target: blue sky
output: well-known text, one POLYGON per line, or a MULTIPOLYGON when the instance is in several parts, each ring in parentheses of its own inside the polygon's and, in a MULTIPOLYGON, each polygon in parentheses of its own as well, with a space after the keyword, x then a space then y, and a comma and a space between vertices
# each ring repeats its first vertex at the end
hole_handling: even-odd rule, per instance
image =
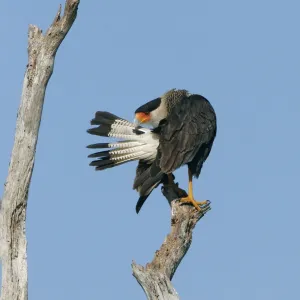
MULTIPOLYGON (((99 140, 87 134, 86 130, 96 110, 107 110, 132 121, 134 110, 143 103, 155 98, 171 88, 184 88, 207 97, 215 108, 218 118, 218 133, 212 152, 194 189, 197 200, 211 199, 213 208, 198 225, 194 233, 192 247, 178 269, 173 282, 182 299, 267 300, 298 299, 300 274, 299 209, 299 159, 300 145, 298 138, 300 104, 299 73, 300 68, 299 15, 300 1, 201 1, 195 0, 173 1, 86 1, 82 0, 76 22, 58 51, 54 71, 47 90, 28 205, 27 233, 28 237, 29 290, 30 300, 71 299, 143 299, 143 292, 131 274, 131 260, 144 264, 151 260, 169 230, 170 209, 158 188, 150 197, 138 216, 134 211, 138 195, 132 190, 135 162, 102 172, 95 172, 88 164, 86 145, 99 140)), ((52 21, 60 1, 31 0, 18 2, 6 1, 2 3, 0 14, 1 48, 0 130, 1 134, 0 161, 0 183, 5 181, 12 146, 16 116, 27 59, 27 31, 29 22, 36 24, 45 30, 52 21)), ((176 178, 183 187, 187 187, 187 169, 183 168, 176 172, 176 178)))

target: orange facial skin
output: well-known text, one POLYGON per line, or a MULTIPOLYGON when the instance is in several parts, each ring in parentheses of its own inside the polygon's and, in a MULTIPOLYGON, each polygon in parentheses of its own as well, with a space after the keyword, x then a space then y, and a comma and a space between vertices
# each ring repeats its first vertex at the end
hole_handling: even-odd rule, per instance
POLYGON ((151 118, 149 113, 146 113, 140 112, 135 114, 135 118, 141 123, 145 123, 149 122, 151 118))

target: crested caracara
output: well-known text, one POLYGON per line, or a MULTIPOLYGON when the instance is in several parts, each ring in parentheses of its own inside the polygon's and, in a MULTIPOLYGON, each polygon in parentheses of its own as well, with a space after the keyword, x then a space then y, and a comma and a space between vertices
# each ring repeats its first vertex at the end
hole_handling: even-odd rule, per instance
POLYGON ((138 191, 140 196, 136 206, 137 214, 147 198, 155 187, 167 178, 169 183, 173 183, 173 172, 185 164, 188 168, 188 196, 180 199, 183 202, 192 204, 197 210, 201 210, 201 206, 206 204, 206 201, 198 202, 194 200, 192 181, 193 176, 199 178, 202 167, 210 152, 215 138, 217 129, 215 112, 209 101, 201 95, 192 94, 185 90, 172 89, 161 96, 139 107, 135 112, 135 122, 133 123, 107 112, 100 111, 96 112, 95 117, 91 121, 91 125, 98 125, 87 132, 94 135, 122 139, 108 143, 99 143, 87 146, 92 149, 101 148, 107 150, 94 153, 88 156, 95 159, 89 164, 97 170, 102 170, 120 165, 130 161, 139 160, 133 187, 138 191), (151 129, 140 126, 142 124, 151 124, 151 129))

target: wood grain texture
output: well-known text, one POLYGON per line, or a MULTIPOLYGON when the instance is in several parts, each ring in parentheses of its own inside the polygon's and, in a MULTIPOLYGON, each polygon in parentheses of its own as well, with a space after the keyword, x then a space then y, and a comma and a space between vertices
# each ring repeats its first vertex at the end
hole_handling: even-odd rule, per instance
POLYGON ((56 51, 70 29, 76 17, 79 0, 66 0, 64 12, 62 17, 60 7, 52 24, 44 36, 38 27, 31 25, 29 27, 28 40, 28 62, 24 79, 20 106, 18 111, 14 143, 6 182, 1 204, 0 219, 0 254, 2 265, 2 277, 1 300, 28 300, 27 256, 27 244, 25 232, 26 211, 29 188, 34 165, 35 154, 46 88, 53 71, 54 62, 56 51))
POLYGON ((161 190, 171 206, 171 230, 165 239, 159 250, 157 250, 153 260, 144 267, 139 265, 134 262, 132 264, 133 275, 137 280, 143 289, 148 299, 153 300, 171 300, 180 299, 176 291, 172 285, 171 281, 180 263, 186 254, 191 244, 193 231, 198 221, 211 209, 209 204, 200 212, 190 205, 184 205, 178 200, 179 196, 173 186, 165 185, 161 190))

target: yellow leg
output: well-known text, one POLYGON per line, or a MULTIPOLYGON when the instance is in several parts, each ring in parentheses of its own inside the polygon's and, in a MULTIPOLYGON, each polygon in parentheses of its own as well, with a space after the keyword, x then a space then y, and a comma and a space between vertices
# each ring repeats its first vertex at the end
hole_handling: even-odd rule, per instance
POLYGON ((199 202, 194 200, 193 191, 192 174, 189 168, 188 171, 189 178, 188 191, 188 196, 183 198, 181 198, 181 202, 186 203, 192 204, 199 212, 201 209, 200 205, 201 206, 208 204, 208 202, 207 200, 199 202))

